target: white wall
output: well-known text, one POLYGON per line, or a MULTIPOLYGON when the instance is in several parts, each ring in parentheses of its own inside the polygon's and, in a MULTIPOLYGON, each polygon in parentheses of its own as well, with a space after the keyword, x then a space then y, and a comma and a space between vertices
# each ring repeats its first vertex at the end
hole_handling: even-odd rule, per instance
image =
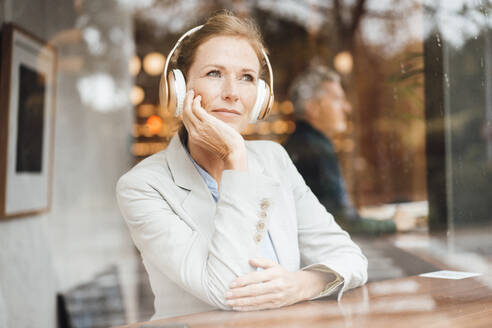
POLYGON ((130 167, 132 159, 129 152, 130 134, 132 122, 132 106, 127 102, 119 104, 117 110, 101 113, 82 103, 77 86, 79 79, 97 71, 108 71, 124 92, 128 93, 132 82, 127 70, 128 59, 133 50, 122 44, 110 43, 106 45, 105 54, 97 56, 91 54, 84 39, 77 38, 60 38, 60 32, 75 31, 88 25, 101 25, 101 31, 115 30, 127 40, 132 40, 132 23, 130 13, 121 11, 115 1, 98 1, 38 0, 0 0, 0 22, 12 21, 46 40, 53 40, 58 49, 59 64, 56 107, 53 191, 52 210, 46 214, 5 221, 0 221, 0 327, 56 327, 56 317, 55 296, 57 291, 61 291, 92 278, 93 274, 114 263, 118 264, 123 273, 124 293, 131 296, 134 278, 132 274, 135 263, 134 249, 123 221, 120 216, 114 197, 114 187, 118 177, 130 167), (78 8, 74 8, 76 3, 84 4, 78 8))

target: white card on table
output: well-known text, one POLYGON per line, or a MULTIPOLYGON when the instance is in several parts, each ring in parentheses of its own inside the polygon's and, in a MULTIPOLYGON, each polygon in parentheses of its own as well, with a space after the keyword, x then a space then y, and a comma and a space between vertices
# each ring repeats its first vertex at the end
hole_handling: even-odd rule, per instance
POLYGON ((450 279, 461 279, 478 276, 482 274, 478 273, 464 272, 457 271, 441 270, 443 271, 438 271, 427 273, 421 274, 418 276, 423 277, 433 278, 450 279))

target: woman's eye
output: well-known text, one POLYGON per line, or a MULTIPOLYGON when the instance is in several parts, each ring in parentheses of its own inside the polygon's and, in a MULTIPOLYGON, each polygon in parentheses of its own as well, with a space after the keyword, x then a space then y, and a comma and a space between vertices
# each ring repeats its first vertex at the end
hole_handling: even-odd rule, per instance
POLYGON ((252 75, 248 74, 244 74, 241 79, 244 81, 248 81, 253 82, 255 81, 255 79, 252 75))
POLYGON ((220 71, 216 70, 213 70, 209 72, 208 71, 207 76, 215 77, 219 77, 221 76, 220 71))

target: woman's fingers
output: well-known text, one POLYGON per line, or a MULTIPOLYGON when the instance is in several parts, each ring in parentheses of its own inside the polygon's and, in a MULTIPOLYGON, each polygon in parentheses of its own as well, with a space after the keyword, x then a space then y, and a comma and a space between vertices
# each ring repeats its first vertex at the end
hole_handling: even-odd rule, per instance
POLYGON ((229 301, 225 302, 235 310, 241 311, 250 310, 256 310, 272 308, 279 307, 281 304, 281 299, 278 294, 272 293, 260 295, 231 300, 227 300, 229 301))
POLYGON ((217 123, 220 122, 219 125, 224 123, 217 119, 213 116, 207 113, 201 105, 201 101, 202 99, 201 94, 192 99, 190 109, 190 115, 195 119, 194 122, 196 124, 201 124, 202 128, 203 126, 207 127, 206 130, 213 129, 217 128, 217 123))
POLYGON ((265 271, 253 272, 237 278, 231 285, 231 289, 225 293, 226 303, 235 310, 242 311, 258 310, 263 309, 274 308, 295 303, 302 299, 300 291, 302 288, 302 280, 298 274, 288 271, 280 265, 270 260, 262 258, 250 259, 251 264, 256 266, 265 268, 265 271))
POLYGON ((183 121, 186 127, 188 128, 190 124, 194 127, 196 128, 200 121, 193 112, 192 109, 194 101, 194 92, 193 90, 189 90, 185 98, 184 104, 184 108, 183 121))
POLYGON ((192 111, 196 118, 203 122, 206 118, 204 115, 205 110, 201 107, 201 96, 199 95, 193 99, 192 106, 192 111))
POLYGON ((197 118, 203 123, 207 124, 211 127, 215 129, 222 130, 224 129, 229 130, 233 130, 228 125, 209 113, 202 107, 201 103, 202 97, 199 95, 193 99, 192 106, 192 111, 196 118, 197 118))
POLYGON ((202 98, 199 94, 198 96, 194 98, 192 105, 192 111, 194 115, 198 118, 200 122, 218 131, 222 131, 224 129, 232 129, 228 125, 206 111, 201 105, 202 98))
POLYGON ((231 167, 241 169, 247 169, 246 155, 246 151, 243 138, 237 131, 226 123, 209 114, 201 105, 201 95, 195 96, 191 89, 185 98, 183 122, 188 132, 190 139, 199 146, 209 151, 225 161, 232 152, 240 155, 235 156, 236 161, 231 167))
POLYGON ((251 284, 255 284, 271 280, 279 275, 279 271, 274 267, 267 269, 262 271, 252 272, 240 277, 236 278, 230 285, 231 289, 243 287, 251 284))
POLYGON ((243 287, 252 284, 260 283, 266 281, 270 280, 272 277, 271 271, 270 273, 269 270, 263 270, 265 271, 254 272, 247 274, 236 279, 229 285, 231 289, 243 287))
POLYGON ((274 281, 267 281, 269 282, 262 283, 250 284, 246 286, 229 290, 225 295, 226 299, 234 299, 246 297, 262 295, 272 293, 278 292, 279 290, 278 284, 274 281))
POLYGON ((187 91, 187 92, 185 97, 183 107, 184 105, 184 111, 191 109, 191 105, 194 97, 194 91, 192 90, 187 91))
POLYGON ((260 257, 256 258, 253 258, 249 260, 249 262, 252 266, 257 267, 264 268, 262 269, 267 269, 275 266, 278 265, 277 263, 272 260, 265 258, 260 257))

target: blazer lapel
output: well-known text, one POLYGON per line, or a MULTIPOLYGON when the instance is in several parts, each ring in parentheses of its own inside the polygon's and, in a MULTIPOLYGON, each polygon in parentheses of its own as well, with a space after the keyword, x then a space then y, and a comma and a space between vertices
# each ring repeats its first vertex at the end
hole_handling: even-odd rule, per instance
POLYGON ((209 238, 211 238, 214 228, 213 218, 216 210, 216 204, 206 184, 189 157, 186 150, 181 142, 178 133, 172 139, 168 147, 168 154, 167 159, 169 168, 173 177, 175 183, 179 186, 190 191, 186 197, 182 200, 182 207, 195 223, 199 231, 209 238))

